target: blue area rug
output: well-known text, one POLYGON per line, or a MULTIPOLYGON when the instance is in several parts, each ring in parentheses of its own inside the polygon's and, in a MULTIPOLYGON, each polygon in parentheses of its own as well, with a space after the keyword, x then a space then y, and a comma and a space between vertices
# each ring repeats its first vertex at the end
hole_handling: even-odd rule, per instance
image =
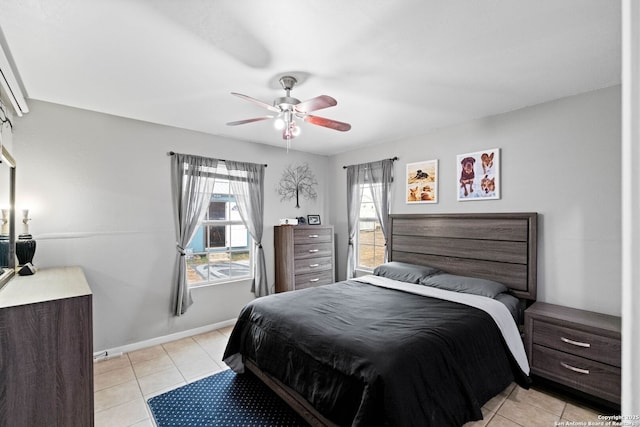
POLYGON ((233 427, 274 426, 309 426, 306 422, 279 397, 251 373, 237 375, 230 369, 151 398, 148 402, 158 427, 194 427, 217 426, 233 427))

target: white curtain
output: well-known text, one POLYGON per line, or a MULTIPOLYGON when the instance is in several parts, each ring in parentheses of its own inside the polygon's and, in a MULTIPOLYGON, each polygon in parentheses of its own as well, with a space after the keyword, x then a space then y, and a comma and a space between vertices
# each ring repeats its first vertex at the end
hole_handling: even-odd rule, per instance
POLYGON ((372 196, 377 218, 380 223, 385 242, 384 259, 385 263, 388 259, 388 250, 389 226, 390 200, 391 186, 393 179, 393 160, 386 159, 381 161, 370 164, 368 170, 367 179, 372 196))
POLYGON ((380 161, 348 166, 347 171, 347 200, 348 232, 347 279, 355 277, 356 262, 354 241, 359 224, 360 207, 362 199, 362 189, 367 184, 371 192, 377 218, 380 223, 385 241, 384 261, 388 259, 387 245, 389 228, 389 207, 391 184, 393 180, 393 159, 386 159, 380 161))
POLYGON ((358 225, 358 220, 360 212, 360 207, 362 196, 362 183, 364 183, 364 173, 365 167, 362 165, 352 165, 347 167, 347 194, 348 238, 347 268, 346 277, 348 279, 355 277, 355 270, 356 266, 354 240, 358 225))
POLYGON ((236 198, 236 204, 243 222, 255 243, 254 277, 251 290, 257 298, 270 294, 267 282, 265 257, 261 241, 263 233, 264 203, 264 165, 242 162, 226 161, 226 167, 229 172, 231 189, 236 198), (232 178, 237 175, 237 179, 232 178))
POLYGON ((184 314, 193 301, 187 284, 185 248, 190 244, 205 213, 211 199, 215 179, 211 172, 216 170, 219 160, 184 154, 174 153, 171 160, 171 181, 175 223, 176 243, 177 250, 176 259, 175 285, 176 287, 174 312, 177 317, 184 314))

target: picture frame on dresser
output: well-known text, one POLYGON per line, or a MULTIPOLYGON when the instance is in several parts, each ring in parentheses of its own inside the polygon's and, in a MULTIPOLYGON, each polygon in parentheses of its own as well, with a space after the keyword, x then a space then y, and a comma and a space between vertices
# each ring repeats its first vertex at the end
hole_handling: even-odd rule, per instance
POLYGON ((321 225, 321 222, 320 215, 312 214, 314 215, 307 215, 307 223, 310 225, 321 225))

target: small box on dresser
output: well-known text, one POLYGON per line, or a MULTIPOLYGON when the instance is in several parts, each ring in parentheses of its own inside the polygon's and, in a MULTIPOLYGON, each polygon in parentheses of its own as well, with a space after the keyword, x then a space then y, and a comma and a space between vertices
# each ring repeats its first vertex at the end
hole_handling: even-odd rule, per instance
POLYGON ((334 250, 334 230, 332 225, 298 225, 294 226, 288 225, 274 226, 275 266, 275 292, 283 292, 323 285, 335 282, 334 250))
POLYGON ((619 317, 540 302, 536 302, 525 311, 525 342, 531 368, 531 373, 564 385, 579 391, 615 404, 620 405, 621 381, 621 321, 619 317))

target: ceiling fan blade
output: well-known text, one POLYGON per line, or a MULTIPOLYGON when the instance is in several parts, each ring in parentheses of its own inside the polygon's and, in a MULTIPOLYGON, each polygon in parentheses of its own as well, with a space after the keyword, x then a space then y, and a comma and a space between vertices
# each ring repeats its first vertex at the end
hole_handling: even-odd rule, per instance
POLYGON ((260 121, 274 118, 274 116, 268 115, 269 116, 265 116, 248 119, 237 121, 230 122, 226 123, 226 124, 230 126, 234 126, 244 124, 260 121))
POLYGON ((350 124, 318 116, 308 115, 304 117, 305 122, 310 123, 316 125, 325 127, 340 131, 348 131, 352 128, 350 124))
POLYGON ((337 101, 333 98, 329 96, 325 95, 320 95, 320 96, 307 100, 295 105, 294 109, 299 113, 303 113, 315 111, 337 105, 337 101))
POLYGON ((249 96, 245 95, 239 93, 231 92, 232 95, 236 96, 254 103, 274 112, 280 112, 280 109, 272 105, 266 103, 257 99, 253 98, 249 96))

